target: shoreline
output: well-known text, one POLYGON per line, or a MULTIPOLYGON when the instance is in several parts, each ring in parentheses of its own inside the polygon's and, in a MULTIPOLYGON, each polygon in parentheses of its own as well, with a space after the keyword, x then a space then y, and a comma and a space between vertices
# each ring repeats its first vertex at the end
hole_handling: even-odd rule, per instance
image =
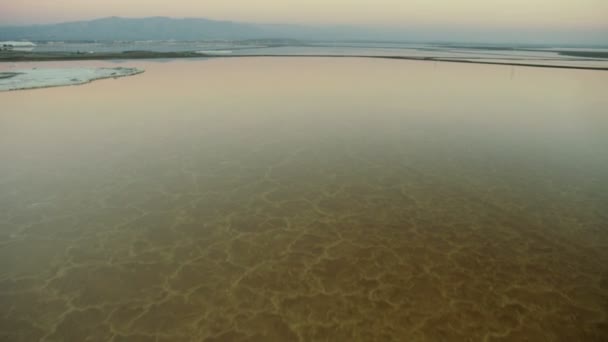
MULTIPOLYGON (((193 52, 167 52, 135 51, 100 53, 47 52, 17 52, 14 51, 6 53, 0 53, 0 63, 7 62, 34 62, 57 61, 113 60, 163 59, 180 59, 239 58, 268 57, 331 58, 368 58, 423 61, 479 64, 547 68, 585 70, 608 71, 608 67, 594 67, 559 65, 553 65, 537 63, 494 62, 490 61, 477 61, 473 59, 464 59, 440 57, 408 56, 374 55, 344 55, 322 54, 266 54, 244 55, 226 55, 208 54, 193 52)), ((597 59, 596 61, 605 59, 597 59)))

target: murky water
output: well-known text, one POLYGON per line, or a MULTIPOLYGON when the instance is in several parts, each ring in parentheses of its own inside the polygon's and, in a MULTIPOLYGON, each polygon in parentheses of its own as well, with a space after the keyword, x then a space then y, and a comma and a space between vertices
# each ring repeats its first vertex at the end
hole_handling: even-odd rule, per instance
POLYGON ((124 79, 99 81, 87 86, 0 93, 0 341, 606 341, 608 330, 608 73, 585 71, 363 59, 251 58, 222 60, 126 63, 146 68, 146 74, 124 79))

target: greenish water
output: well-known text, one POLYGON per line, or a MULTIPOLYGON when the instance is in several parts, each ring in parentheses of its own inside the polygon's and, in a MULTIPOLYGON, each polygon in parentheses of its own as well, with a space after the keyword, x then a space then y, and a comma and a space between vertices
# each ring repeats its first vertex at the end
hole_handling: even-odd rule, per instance
MULTIPOLYGON (((100 81, 83 86, 0 93, 0 339, 4 341, 435 341, 603 341, 608 335, 608 152, 608 73, 602 72, 382 60, 302 58, 238 58, 226 60, 151 62, 132 61, 124 65, 146 68, 145 74, 122 79, 100 81)), ((67 63, 43 63, 34 66, 63 66, 67 63)))

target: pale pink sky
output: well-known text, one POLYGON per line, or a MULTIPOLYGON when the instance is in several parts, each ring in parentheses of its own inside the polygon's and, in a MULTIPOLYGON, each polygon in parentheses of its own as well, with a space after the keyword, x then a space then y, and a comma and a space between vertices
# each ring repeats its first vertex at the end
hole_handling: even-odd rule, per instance
POLYGON ((476 28, 503 29, 507 28, 604 30, 608 28, 608 0, 602 0, 199 0, 0 0, 0 25, 55 22, 88 19, 110 16, 141 17, 148 16, 201 17, 239 21, 274 23, 379 25, 384 26, 452 26, 476 28))

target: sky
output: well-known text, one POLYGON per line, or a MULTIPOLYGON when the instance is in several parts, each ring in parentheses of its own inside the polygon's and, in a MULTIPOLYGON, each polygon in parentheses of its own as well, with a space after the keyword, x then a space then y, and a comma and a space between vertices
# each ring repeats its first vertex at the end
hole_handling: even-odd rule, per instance
POLYGON ((0 25, 48 23, 89 19, 111 16, 134 17, 159 16, 180 17, 193 17, 261 23, 292 23, 312 25, 350 25, 370 27, 409 28, 452 31, 484 31, 500 33, 521 34, 539 32, 585 36, 608 34, 608 0, 602 0, 200 0, 0 0, 0 25))

